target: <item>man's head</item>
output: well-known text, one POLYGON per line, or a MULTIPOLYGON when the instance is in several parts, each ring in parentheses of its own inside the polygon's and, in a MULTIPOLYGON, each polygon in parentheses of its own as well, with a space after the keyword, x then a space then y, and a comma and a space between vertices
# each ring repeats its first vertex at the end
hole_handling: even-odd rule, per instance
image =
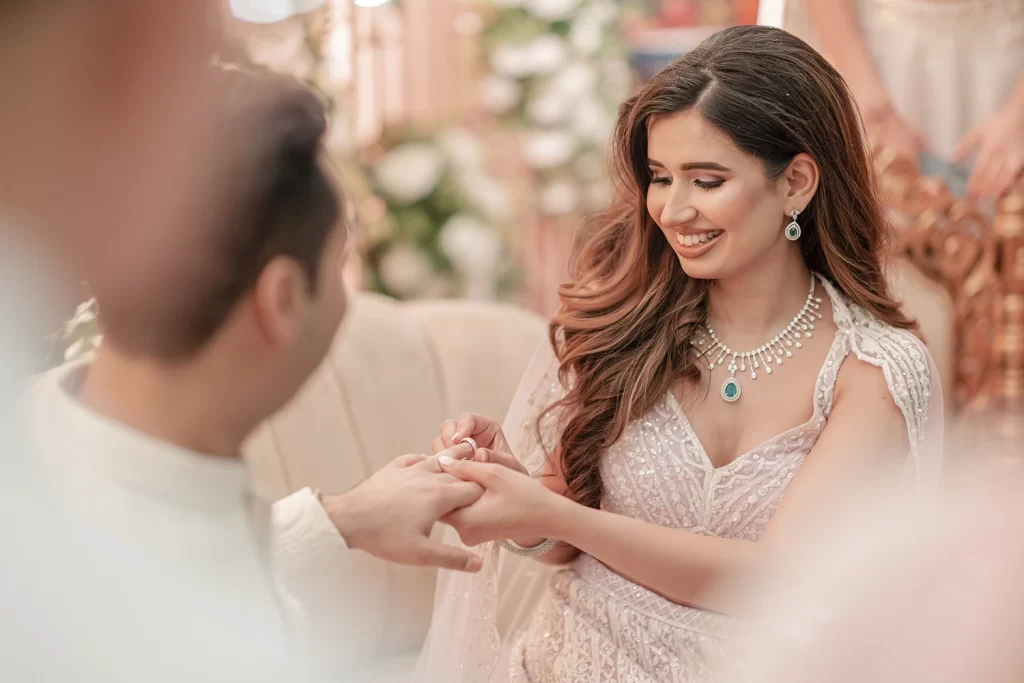
POLYGON ((220 150, 211 166, 221 192, 210 199, 205 222, 181 225, 163 254, 140 254, 129 277, 133 288, 115 287, 96 289, 105 343, 118 353, 184 373, 192 372, 212 382, 228 382, 261 413, 271 412, 288 400, 325 356, 345 309, 346 298, 341 278, 341 264, 347 238, 342 196, 325 165, 322 139, 327 126, 323 107, 316 94, 287 77, 215 67, 220 99, 210 114, 220 150))
POLYGON ((102 277, 115 274, 119 256, 161 239, 167 226, 179 223, 195 207, 193 199, 212 183, 201 174, 216 147, 210 144, 204 112, 218 92, 209 88, 203 76, 216 49, 220 3, 195 0, 0 0, 0 175, 0 211, 9 225, 44 241, 77 276, 102 277))

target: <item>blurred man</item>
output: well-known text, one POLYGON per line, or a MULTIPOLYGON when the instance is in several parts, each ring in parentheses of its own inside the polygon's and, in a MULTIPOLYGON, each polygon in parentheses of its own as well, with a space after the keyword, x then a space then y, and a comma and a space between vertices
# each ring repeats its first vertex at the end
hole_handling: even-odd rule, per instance
MULTIPOLYGON (((222 154, 210 160, 219 176, 233 180, 221 189, 225 201, 208 211, 209 222, 183 226, 165 242, 171 251, 136 274, 137 287, 110 289, 98 294, 103 341, 92 364, 62 367, 40 378, 24 397, 25 420, 34 445, 43 456, 49 479, 83 524, 110 531, 179 576, 190 577, 230 613, 245 613, 256 623, 273 623, 275 610, 259 556, 260 516, 258 506, 246 506, 245 468, 238 456, 242 442, 255 427, 287 402, 324 358, 346 308, 340 268, 347 241, 342 196, 324 169, 321 141, 327 127, 322 105, 313 93, 288 78, 227 69, 214 82, 224 99, 210 110, 222 154)), ((347 548, 362 549, 390 560, 475 571, 480 560, 462 548, 444 546, 427 537, 436 519, 479 498, 480 488, 442 473, 434 458, 412 455, 401 458, 349 493, 322 497, 306 489, 274 505, 268 541, 283 574, 298 582, 310 581, 325 561, 344 570, 347 548)))
MULTIPOLYGON (((210 79, 215 13, 204 0, 0 0, 0 327, 0 509, 3 519, 0 600, 6 608, 0 638, 0 679, 16 681, 203 680, 278 680, 292 676, 282 627, 252 539, 269 532, 258 516, 243 514, 244 476, 234 454, 247 429, 286 400, 319 360, 345 307, 333 263, 344 246, 340 201, 316 161, 319 133, 302 96, 254 103, 268 129, 247 140, 225 136, 224 121, 235 93, 210 79), (110 345, 97 361, 95 374, 78 370, 46 376, 29 394, 25 407, 45 456, 30 460, 11 429, 9 380, 28 375, 30 351, 48 320, 49 284, 86 278, 105 307, 110 345), (36 465, 42 464, 49 486, 40 485, 36 465), (246 358, 253 376, 237 375, 246 358), (289 216, 303 224, 292 236, 289 216)), ((355 546, 397 561, 443 564, 473 570, 475 559, 429 544, 428 527, 446 508, 467 502, 473 493, 415 455, 387 468, 347 495, 318 498, 307 490, 273 516, 340 554, 355 546)))

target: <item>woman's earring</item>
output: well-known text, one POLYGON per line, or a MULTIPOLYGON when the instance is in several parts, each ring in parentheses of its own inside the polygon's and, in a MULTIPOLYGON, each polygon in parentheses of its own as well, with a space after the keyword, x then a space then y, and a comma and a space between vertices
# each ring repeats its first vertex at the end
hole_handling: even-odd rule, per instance
POLYGON ((802 233, 801 228, 797 221, 800 211, 794 208, 791 212, 792 221, 785 227, 785 235, 788 240, 795 241, 799 239, 802 233))

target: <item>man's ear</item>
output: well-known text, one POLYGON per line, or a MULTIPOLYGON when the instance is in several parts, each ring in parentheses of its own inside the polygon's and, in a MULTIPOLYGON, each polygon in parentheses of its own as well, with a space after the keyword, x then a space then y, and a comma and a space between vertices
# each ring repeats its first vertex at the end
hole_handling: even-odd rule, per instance
POLYGON ((266 342, 274 347, 285 347, 295 343, 299 336, 309 297, 306 274, 295 260, 282 256, 278 256, 271 260, 260 273, 252 292, 252 304, 257 325, 266 342))

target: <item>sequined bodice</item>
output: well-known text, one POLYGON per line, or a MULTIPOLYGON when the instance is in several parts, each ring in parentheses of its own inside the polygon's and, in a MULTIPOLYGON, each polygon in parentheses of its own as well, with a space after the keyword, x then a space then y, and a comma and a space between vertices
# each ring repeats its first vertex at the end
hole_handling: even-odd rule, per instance
MULTIPOLYGON (((678 402, 670 393, 643 418, 629 425, 620 440, 605 453, 601 467, 606 492, 601 506, 608 511, 660 525, 713 536, 758 540, 764 532, 787 487, 824 428, 831 411, 836 377, 844 358, 851 353, 884 369, 893 396, 907 418, 912 450, 916 449, 924 426, 921 416, 927 413, 929 378, 927 355, 919 341, 906 332, 891 329, 849 304, 826 282, 838 331, 817 379, 813 399, 813 414, 806 423, 773 437, 723 467, 714 467, 678 402)), ((593 558, 583 554, 569 569, 556 573, 523 640, 521 654, 512 661, 511 680, 538 683, 570 681, 687 682, 713 679, 716 663, 730 648, 731 618, 677 604, 627 580, 593 558)))

